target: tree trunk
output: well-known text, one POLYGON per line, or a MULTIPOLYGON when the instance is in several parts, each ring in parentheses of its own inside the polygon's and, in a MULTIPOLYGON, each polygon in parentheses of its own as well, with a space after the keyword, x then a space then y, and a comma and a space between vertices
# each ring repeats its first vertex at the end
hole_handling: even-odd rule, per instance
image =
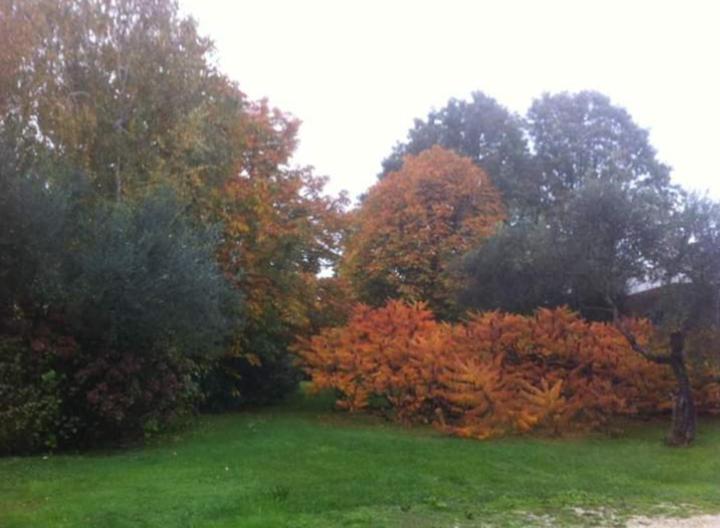
POLYGON ((684 358, 685 332, 680 331, 670 334, 670 355, 653 354, 638 343, 634 335, 626 329, 618 319, 616 310, 615 315, 616 327, 625 337, 632 348, 646 359, 658 364, 667 365, 671 367, 677 383, 677 392, 674 399, 673 406, 672 425, 671 430, 667 437, 667 444, 673 446, 688 446, 695 440, 696 426, 696 412, 692 390, 684 358))
POLYGON ((123 191, 122 184, 122 177, 120 171, 120 160, 118 155, 116 160, 115 169, 115 182, 116 186, 115 190, 116 194, 115 199, 116 197, 116 202, 120 202, 122 198, 123 191))
POLYGON ((675 376, 678 386, 674 401, 671 430, 667 438, 667 444, 674 446, 689 446, 695 438, 696 426, 696 413, 693 395, 684 359, 684 334, 680 332, 675 332, 670 337, 671 352, 669 362, 675 376))

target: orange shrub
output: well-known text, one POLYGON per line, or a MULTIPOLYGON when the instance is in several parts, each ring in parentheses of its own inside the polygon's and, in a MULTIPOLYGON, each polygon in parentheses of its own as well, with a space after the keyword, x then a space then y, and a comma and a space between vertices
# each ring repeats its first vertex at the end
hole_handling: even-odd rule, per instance
POLYGON ((440 336, 442 326, 435 321, 431 312, 422 304, 406 305, 396 300, 381 309, 372 309, 364 305, 356 307, 347 326, 328 329, 306 341, 298 349, 307 371, 312 375, 314 389, 335 388, 341 395, 337 406, 353 411, 367 408, 371 396, 381 396, 395 412, 398 419, 404 421, 414 421, 426 414, 426 408, 435 380, 433 362, 427 360, 426 353, 441 343, 440 336))
MULTIPOLYGON (((524 316, 493 312, 474 315, 467 323, 458 326, 454 342, 457 357, 464 355, 480 365, 495 365, 496 375, 505 380, 505 398, 488 398, 495 403, 493 415, 483 420, 476 419, 476 410, 455 414, 455 421, 445 427, 448 431, 468 436, 483 437, 512 432, 525 432, 538 428, 545 428, 557 433, 574 428, 595 428, 603 424, 610 416, 636 413, 639 403, 644 411, 660 410, 672 385, 672 377, 662 368, 641 358, 627 346, 623 337, 613 327, 600 323, 588 323, 566 309, 544 310, 530 316, 524 316)), ((443 399, 453 402, 459 395, 450 383, 443 399)), ((636 323, 638 335, 647 336, 649 328, 636 323)), ((466 390, 470 392, 478 390, 477 386, 466 390)))
MULTIPOLYGON (((539 310, 532 317, 495 312, 476 314, 463 323, 452 325, 437 322, 425 305, 392 301, 382 308, 356 307, 347 326, 326 330, 299 345, 297 351, 317 390, 332 388, 339 393, 338 406, 353 411, 364 409, 389 411, 391 418, 404 423, 432 423, 440 429, 459 436, 483 438, 542 429, 557 433, 578 429, 597 429, 613 416, 646 414, 669 409, 674 382, 670 370, 646 360, 630 349, 622 335, 611 325, 587 322, 567 309, 539 310)), ((717 406, 718 391, 703 386, 697 393, 700 407, 717 406)), ((647 322, 635 321, 634 332, 646 343, 653 331, 647 322)))

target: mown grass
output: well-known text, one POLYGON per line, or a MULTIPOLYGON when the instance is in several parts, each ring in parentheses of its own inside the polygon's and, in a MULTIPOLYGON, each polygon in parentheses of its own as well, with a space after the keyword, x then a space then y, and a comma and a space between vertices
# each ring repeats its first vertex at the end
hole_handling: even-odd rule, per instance
POLYGON ((622 517, 630 513, 720 511, 720 421, 702 422, 697 445, 685 451, 662 446, 663 425, 638 426, 621 438, 596 437, 568 440, 514 438, 487 442, 447 438, 428 429, 405 429, 371 418, 333 413, 330 400, 301 395, 291 403, 259 412, 203 417, 192 430, 162 438, 155 445, 123 451, 41 457, 0 459, 0 527, 215 527, 414 527, 527 526, 552 520, 552 525, 622 525, 622 517))

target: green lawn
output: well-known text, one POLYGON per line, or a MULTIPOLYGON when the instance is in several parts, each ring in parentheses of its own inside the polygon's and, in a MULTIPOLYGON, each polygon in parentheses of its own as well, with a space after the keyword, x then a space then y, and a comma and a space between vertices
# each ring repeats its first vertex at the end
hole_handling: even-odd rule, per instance
POLYGON ((702 422, 697 445, 689 450, 668 449, 661 444, 663 426, 644 426, 619 439, 599 437, 577 440, 510 439, 482 442, 447 438, 428 430, 407 430, 372 418, 332 413, 328 399, 300 396, 290 404, 258 412, 202 418, 195 429, 160 440, 155 446, 123 451, 43 457, 0 459, 0 528, 27 527, 337 527, 454 527, 485 526, 490 522, 503 526, 525 526, 552 516, 554 525, 614 523, 608 512, 627 513, 720 511, 720 422, 702 422))

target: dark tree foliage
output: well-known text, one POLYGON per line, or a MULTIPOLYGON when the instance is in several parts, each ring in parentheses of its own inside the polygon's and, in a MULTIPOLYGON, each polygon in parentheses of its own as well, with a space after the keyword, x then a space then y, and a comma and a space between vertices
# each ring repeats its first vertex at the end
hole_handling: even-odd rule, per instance
POLYGON ((674 304, 679 308, 674 311, 676 318, 690 319, 704 325, 720 325, 720 204, 706 197, 692 194, 687 197, 680 210, 674 215, 674 220, 666 234, 666 243, 656 251, 654 262, 661 272, 661 279, 667 283, 678 283, 685 286, 675 289, 674 304))
POLYGON ((667 223, 665 202, 654 193, 646 190, 628 194, 618 183, 593 181, 566 199, 563 208, 540 222, 522 222, 507 226, 485 244, 466 256, 463 268, 469 279, 464 298, 467 305, 477 309, 499 309, 531 313, 535 308, 568 305, 590 319, 606 320, 612 317, 612 308, 607 298, 621 304, 631 285, 652 280, 649 258, 655 254, 667 223))
POLYGON ((501 227, 498 233, 477 249, 467 254, 461 265, 462 271, 467 278, 466 287, 460 296, 461 304, 479 310, 501 309, 509 312, 531 314, 537 307, 552 307, 567 304, 569 295, 566 276, 556 272, 566 264, 567 259, 560 234, 546 226, 530 222, 521 222, 501 227))
POLYGON ((240 306, 215 259, 217 234, 195 223, 185 212, 186 206, 169 190, 159 191, 137 200, 102 204, 87 200, 88 185, 84 177, 64 175, 65 188, 49 182, 52 165, 21 171, 11 148, 5 148, 0 169, 1 201, 0 244, 0 291, 3 295, 0 316, 0 386, 12 386, 26 396, 21 400, 3 397, 0 415, 6 426, 1 433, 0 450, 20 450, 110 442, 147 433, 191 411, 199 400, 198 378, 223 344, 230 309, 240 306))
POLYGON ((166 342, 188 354, 203 354, 217 348, 226 330, 226 310, 231 306, 227 283, 214 259, 214 252, 218 241, 217 234, 193 222, 172 190, 165 188, 139 200, 105 204, 95 207, 87 214, 78 216, 72 243, 79 250, 68 253, 63 271, 64 290, 62 299, 68 323, 84 339, 114 348, 126 349, 143 348, 166 342))
POLYGON ((593 319, 608 319, 608 298, 621 302, 633 284, 642 283, 652 279, 652 270, 649 260, 656 252, 668 222, 667 213, 668 201, 651 189, 641 187, 629 192, 619 182, 596 180, 587 183, 566 200, 565 206, 550 223, 554 230, 564 235, 561 248, 564 253, 563 273, 568 279, 569 303, 593 319))
POLYGON ((431 111, 425 120, 417 119, 406 140, 397 144, 390 155, 383 162, 382 178, 389 173, 400 169, 407 154, 416 155, 434 145, 438 145, 470 158, 486 171, 494 185, 499 189, 507 206, 513 214, 535 208, 539 193, 538 183, 534 174, 527 142, 524 135, 521 117, 512 114, 494 100, 481 92, 474 92, 470 101, 451 99, 443 109, 431 111))
POLYGON ((194 224, 171 190, 164 189, 135 202, 128 201, 95 207, 88 215, 80 215, 78 229, 70 242, 78 249, 68 254, 63 271, 63 293, 55 304, 61 307, 65 330, 76 339, 80 349, 72 361, 74 379, 84 399, 73 403, 91 427, 83 439, 90 442, 136 434, 159 427, 193 409, 202 400, 199 384, 204 369, 218 357, 228 336, 228 315, 240 305, 213 257, 218 240, 213 232, 194 224))
POLYGON ((535 164, 543 186, 543 200, 549 206, 562 203, 569 194, 591 181, 597 181, 617 183, 626 191, 639 187, 649 187, 659 193, 666 194, 670 191, 669 168, 657 160, 656 152, 649 142, 647 131, 639 127, 625 109, 612 104, 609 98, 597 92, 585 91, 577 93, 546 94, 532 103, 527 115, 527 130, 533 146, 535 164))
POLYGON ((63 243, 69 206, 67 192, 47 186, 47 172, 62 173, 66 176, 70 173, 60 167, 32 161, 27 154, 23 138, 11 127, 0 125, 0 333, 18 311, 32 317, 42 308, 43 301, 37 301, 48 293, 42 291, 52 287, 60 270, 60 257, 63 253, 63 243))
POLYGON ((636 314, 653 316, 655 322, 664 337, 664 341, 652 347, 641 346, 619 319, 618 326, 636 351, 654 362, 668 366, 672 369, 677 385, 673 408, 672 426, 667 438, 668 444, 676 446, 688 446, 694 441, 696 433, 696 412, 693 382, 719 382, 720 378, 707 378, 709 372, 716 372, 720 363, 720 351, 716 345, 720 330, 720 233, 720 204, 707 198, 691 194, 676 208, 668 213, 670 219, 653 253, 646 258, 653 275, 660 285, 646 294, 640 303, 627 303, 636 314), (647 299, 653 300, 648 306, 647 299))
POLYGON ((534 150, 534 162, 541 181, 540 214, 527 222, 513 222, 493 240, 473 251, 465 261, 465 270, 472 277, 464 299, 474 308, 495 309, 517 309, 528 312, 539 306, 569 305, 594 319, 608 319, 613 311, 607 299, 620 303, 632 284, 649 281, 649 261, 668 221, 668 214, 677 204, 681 192, 669 182, 669 169, 657 160, 646 131, 637 126, 625 110, 611 104, 608 98, 595 92, 582 92, 575 94, 546 95, 534 102, 528 113, 528 131, 534 150), (512 291, 524 287, 530 294, 519 297, 504 292, 503 286, 512 291), (522 279, 526 284, 520 288, 516 282, 522 279))

